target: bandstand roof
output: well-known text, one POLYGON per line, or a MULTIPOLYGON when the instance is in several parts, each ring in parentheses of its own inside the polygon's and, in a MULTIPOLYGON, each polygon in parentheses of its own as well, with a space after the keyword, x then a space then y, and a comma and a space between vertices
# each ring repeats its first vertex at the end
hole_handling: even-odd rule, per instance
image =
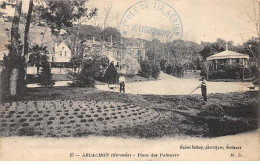
POLYGON ((226 51, 221 52, 210 56, 205 59, 208 61, 212 60, 225 59, 229 59, 240 58, 249 59, 249 55, 239 53, 231 51, 226 50, 226 51))

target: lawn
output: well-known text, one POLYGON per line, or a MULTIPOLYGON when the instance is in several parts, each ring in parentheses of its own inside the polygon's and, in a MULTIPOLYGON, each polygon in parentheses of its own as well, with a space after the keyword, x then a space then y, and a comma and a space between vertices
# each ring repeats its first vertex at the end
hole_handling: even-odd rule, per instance
POLYGON ((100 91, 94 88, 83 88, 57 87, 55 88, 31 88, 22 96, 11 102, 5 103, 1 105, 0 118, 0 135, 5 137, 8 136, 32 136, 63 137, 96 135, 147 138, 168 137, 183 137, 187 136, 204 137, 214 137, 239 133, 254 130, 258 128, 259 118, 259 105, 258 92, 235 93, 221 94, 210 94, 208 103, 204 103, 200 95, 184 96, 133 95, 127 94, 121 94, 110 92, 100 91))

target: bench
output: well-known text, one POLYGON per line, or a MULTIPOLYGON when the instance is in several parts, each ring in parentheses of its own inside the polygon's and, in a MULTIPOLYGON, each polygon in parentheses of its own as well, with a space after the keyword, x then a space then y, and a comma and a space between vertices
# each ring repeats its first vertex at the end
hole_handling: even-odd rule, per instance
POLYGON ((111 90, 117 89, 118 87, 118 83, 108 83, 108 88, 111 90))
POLYGON ((255 90, 255 86, 251 87, 248 87, 250 92, 251 89, 252 90, 256 91, 255 90))

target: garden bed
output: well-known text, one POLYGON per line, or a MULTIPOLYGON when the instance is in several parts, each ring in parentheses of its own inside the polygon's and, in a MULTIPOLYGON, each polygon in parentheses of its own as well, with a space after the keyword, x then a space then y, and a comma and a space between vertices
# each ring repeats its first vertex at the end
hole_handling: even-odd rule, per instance
POLYGON ((22 136, 26 135, 31 136, 51 136, 55 137, 72 136, 80 136, 90 134, 96 134, 103 133, 103 131, 110 131, 119 128, 131 127, 137 125, 146 125, 157 120, 159 115, 156 111, 138 106, 125 104, 121 103, 111 102, 83 101, 32 101, 8 103, 2 104, 1 109, 0 126, 1 124, 0 136, 22 136))
POLYGON ((3 104, 0 108, 0 136, 38 136, 63 137, 97 135, 106 136, 117 136, 142 138, 171 137, 183 137, 187 136, 204 137, 214 137, 235 134, 254 130, 259 127, 259 92, 255 91, 242 93, 212 94, 208 94, 208 101, 206 104, 200 95, 180 95, 176 96, 172 95, 134 95, 100 91, 94 88, 85 88, 58 87, 54 88, 35 88, 29 89, 24 95, 3 104))

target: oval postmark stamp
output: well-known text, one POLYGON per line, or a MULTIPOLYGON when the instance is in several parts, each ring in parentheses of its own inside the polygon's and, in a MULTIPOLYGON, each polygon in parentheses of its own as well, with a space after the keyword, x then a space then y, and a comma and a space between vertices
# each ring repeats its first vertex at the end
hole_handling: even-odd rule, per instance
POLYGON ((174 40, 182 39, 183 32, 183 28, 181 20, 178 14, 174 8, 168 4, 160 0, 143 0, 134 4, 128 8, 122 17, 120 22, 119 29, 121 33, 124 37, 133 38, 139 38, 151 40, 153 39, 157 39, 162 41, 167 42, 174 40))

